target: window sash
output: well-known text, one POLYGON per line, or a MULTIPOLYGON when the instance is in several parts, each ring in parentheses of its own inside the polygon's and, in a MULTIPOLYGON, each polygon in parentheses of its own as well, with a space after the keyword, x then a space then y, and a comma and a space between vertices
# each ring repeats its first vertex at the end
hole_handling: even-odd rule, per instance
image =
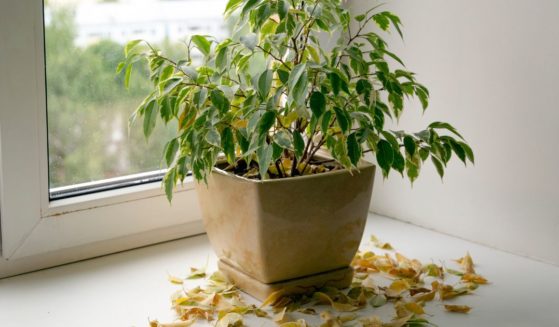
POLYGON ((49 200, 47 141, 43 9, 43 0, 5 0, 0 11, 0 100, 0 207, 1 241, 0 278, 4 270, 16 273, 63 263, 58 260, 35 260, 29 259, 47 253, 54 258, 57 251, 64 251, 67 258, 82 258, 77 252, 72 256, 72 248, 77 249, 103 241, 103 251, 95 251, 95 247, 88 251, 90 257, 146 244, 142 241, 127 242, 124 249, 122 239, 156 230, 169 230, 151 241, 158 242, 200 233, 201 220, 191 178, 177 192, 171 207, 167 202, 159 182, 151 183, 53 201, 49 200), (26 264, 18 264, 22 259, 26 264), (177 233, 172 227, 182 232, 177 233))

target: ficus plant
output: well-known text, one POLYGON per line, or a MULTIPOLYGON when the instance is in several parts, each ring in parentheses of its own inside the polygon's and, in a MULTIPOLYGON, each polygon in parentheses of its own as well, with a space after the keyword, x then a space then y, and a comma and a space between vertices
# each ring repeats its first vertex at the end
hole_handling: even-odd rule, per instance
POLYGON ((125 45, 125 61, 120 64, 116 71, 124 71, 126 86, 136 62, 143 59, 148 63, 153 89, 131 116, 131 122, 142 117, 145 136, 149 137, 159 119, 166 124, 173 120, 178 122, 177 134, 164 146, 164 159, 169 168, 164 180, 166 194, 171 200, 173 187, 191 172, 196 180, 205 180, 222 154, 233 173, 259 179, 282 178, 323 172, 332 169, 355 169, 366 152, 373 152, 384 177, 394 170, 414 181, 418 176, 423 163, 430 158, 441 178, 453 152, 463 162, 474 162, 473 152, 454 127, 444 122, 433 122, 424 130, 413 133, 391 130, 385 127, 386 120, 398 120, 404 109, 405 99, 413 97, 418 99, 423 111, 428 107, 429 90, 417 81, 414 73, 406 70, 402 60, 389 49, 381 34, 392 31, 402 35, 400 17, 377 6, 354 17, 342 6, 342 0, 229 0, 223 15, 234 23, 231 37, 221 41, 207 35, 193 35, 185 43, 184 59, 171 60, 147 42, 135 40, 125 45), (330 167, 316 155, 322 148, 330 154, 330 167), (329 49, 321 44, 332 39, 338 40, 329 49))

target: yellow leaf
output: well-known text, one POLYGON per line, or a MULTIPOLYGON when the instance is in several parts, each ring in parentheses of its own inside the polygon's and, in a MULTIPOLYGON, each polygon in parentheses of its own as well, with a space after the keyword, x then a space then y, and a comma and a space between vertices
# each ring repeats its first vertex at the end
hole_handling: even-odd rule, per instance
POLYGON ((370 316, 372 317, 368 317, 360 319, 360 321, 363 327, 383 327, 383 323, 381 319, 377 316, 370 316))
POLYGON ((403 292, 410 289, 411 287, 409 283, 406 280, 402 279, 398 279, 400 280, 395 280, 386 290, 386 295, 390 297, 396 297, 400 295, 403 292))
POLYGON ((469 251, 465 256, 461 258, 456 260, 462 267, 466 273, 470 273, 475 274, 474 265, 473 261, 469 253, 469 251))
POLYGON ((218 323, 218 327, 239 327, 243 326, 243 316, 237 313, 229 313, 224 316, 224 317, 220 319, 218 323))
POLYGON ((326 294, 322 292, 315 292, 313 295, 314 298, 320 302, 318 303, 324 303, 328 304, 329 303, 332 307, 334 309, 337 311, 344 312, 349 312, 357 310, 359 308, 347 303, 342 303, 336 302, 333 300, 326 294))
POLYGON ((425 313, 423 307, 417 303, 413 302, 409 302, 405 304, 405 306, 406 310, 417 315, 420 315, 425 313))
POLYGON ((417 315, 421 315, 425 313, 423 307, 419 304, 415 302, 407 302, 399 301, 395 303, 394 307, 396 311, 396 316, 399 318, 406 317, 410 315, 410 314, 417 315))
POLYGON ((150 327, 188 327, 194 324, 195 320, 186 320, 184 321, 178 321, 170 323, 160 323, 156 321, 151 321, 150 323, 150 327))
POLYGON ((371 235, 371 241, 373 244, 375 246, 382 249, 387 250, 393 250, 393 248, 390 243, 381 242, 375 235, 371 235))
POLYGON ((310 165, 306 165, 303 163, 299 163, 297 167, 298 171, 303 175, 308 175, 312 173, 312 170, 310 165), (304 167, 304 172, 303 170, 304 167))
POLYGON ((278 326, 281 327, 308 327, 307 323, 306 322, 304 319, 300 319, 295 322, 290 322, 284 323, 278 326))
POLYGON ((296 311, 304 314, 312 315, 316 315, 317 313, 315 309, 313 308, 301 308, 296 311))
POLYGON ((231 125, 237 129, 244 128, 246 128, 248 124, 248 120, 244 119, 240 120, 236 120, 231 123, 231 125))
POLYGON ((268 170, 271 174, 275 175, 279 175, 279 173, 276 166, 274 165, 276 164, 270 164, 268 168, 268 170))
POLYGON ((410 314, 410 315, 399 318, 391 321, 391 322, 383 324, 383 327, 402 327, 406 325, 409 320, 413 317, 413 314, 410 314))
POLYGON ((206 277, 206 274, 205 269, 193 268, 191 268, 191 272, 187 279, 197 279, 206 277))
POLYGON ((382 243, 378 245, 377 246, 382 249, 389 250, 393 250, 393 248, 391 244, 386 242, 387 243, 382 243))
POLYGON ((285 307, 273 317, 274 322, 279 323, 287 322, 285 320, 287 319, 286 314, 287 307, 285 307))
POLYGON ((462 276, 461 280, 465 282, 469 282, 477 284, 487 284, 488 280, 483 277, 479 275, 472 273, 467 273, 462 276))
POLYGON ((283 158, 281 161, 282 165, 281 165, 285 173, 289 176, 291 176, 292 160, 288 158, 283 158))
POLYGON ((280 119, 282 120, 282 124, 285 126, 288 126, 292 124, 298 117, 298 115, 296 111, 292 111, 286 116, 281 116, 280 119))
POLYGON ((471 307, 464 305, 445 305, 445 309, 450 312, 459 313, 468 313, 471 309, 471 307))
POLYGON ((428 302, 434 300, 436 293, 437 292, 433 291, 428 293, 422 293, 424 294, 414 296, 413 299, 416 302, 428 302))
POLYGON ((424 266, 422 270, 429 276, 440 278, 443 274, 442 268, 434 264, 429 264, 425 266, 424 266))
POLYGON ((260 308, 267 307, 265 306, 273 305, 280 299, 284 296, 285 292, 286 291, 282 289, 272 293, 264 300, 260 306, 260 308))
POLYGON ((173 299, 173 304, 176 305, 180 305, 188 301, 190 299, 186 297, 178 297, 180 298, 173 299))
POLYGON ((168 279, 171 283, 176 284, 182 285, 183 284, 183 280, 180 278, 170 275, 168 275, 168 279))

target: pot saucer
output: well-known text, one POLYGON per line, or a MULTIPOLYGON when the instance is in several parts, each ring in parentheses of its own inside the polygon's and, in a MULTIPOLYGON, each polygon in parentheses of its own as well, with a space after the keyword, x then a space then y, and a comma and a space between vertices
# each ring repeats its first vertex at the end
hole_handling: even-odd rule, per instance
POLYGON ((346 267, 308 276, 267 284, 260 281, 242 272, 238 269, 220 259, 218 265, 219 269, 229 280, 232 283, 248 294, 261 301, 263 301, 273 293, 281 291, 283 295, 308 293, 326 286, 338 288, 340 289, 349 287, 353 278, 353 269, 350 267, 346 267))

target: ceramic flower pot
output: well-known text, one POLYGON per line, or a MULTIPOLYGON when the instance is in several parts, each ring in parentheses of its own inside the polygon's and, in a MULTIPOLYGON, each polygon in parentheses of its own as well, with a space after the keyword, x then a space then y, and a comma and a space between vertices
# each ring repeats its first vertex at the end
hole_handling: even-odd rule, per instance
POLYGON ((199 183, 196 187, 206 230, 211 244, 220 260, 220 269, 231 279, 257 298, 261 298, 284 285, 285 281, 295 281, 288 284, 297 286, 297 279, 304 286, 322 286, 328 284, 339 287, 347 287, 351 282, 352 272, 349 266, 360 244, 368 212, 374 178, 375 165, 363 161, 358 171, 339 170, 318 174, 281 179, 263 180, 251 180, 216 169, 208 178, 207 184, 199 183), (260 284, 260 289, 255 290, 248 284, 260 284))

